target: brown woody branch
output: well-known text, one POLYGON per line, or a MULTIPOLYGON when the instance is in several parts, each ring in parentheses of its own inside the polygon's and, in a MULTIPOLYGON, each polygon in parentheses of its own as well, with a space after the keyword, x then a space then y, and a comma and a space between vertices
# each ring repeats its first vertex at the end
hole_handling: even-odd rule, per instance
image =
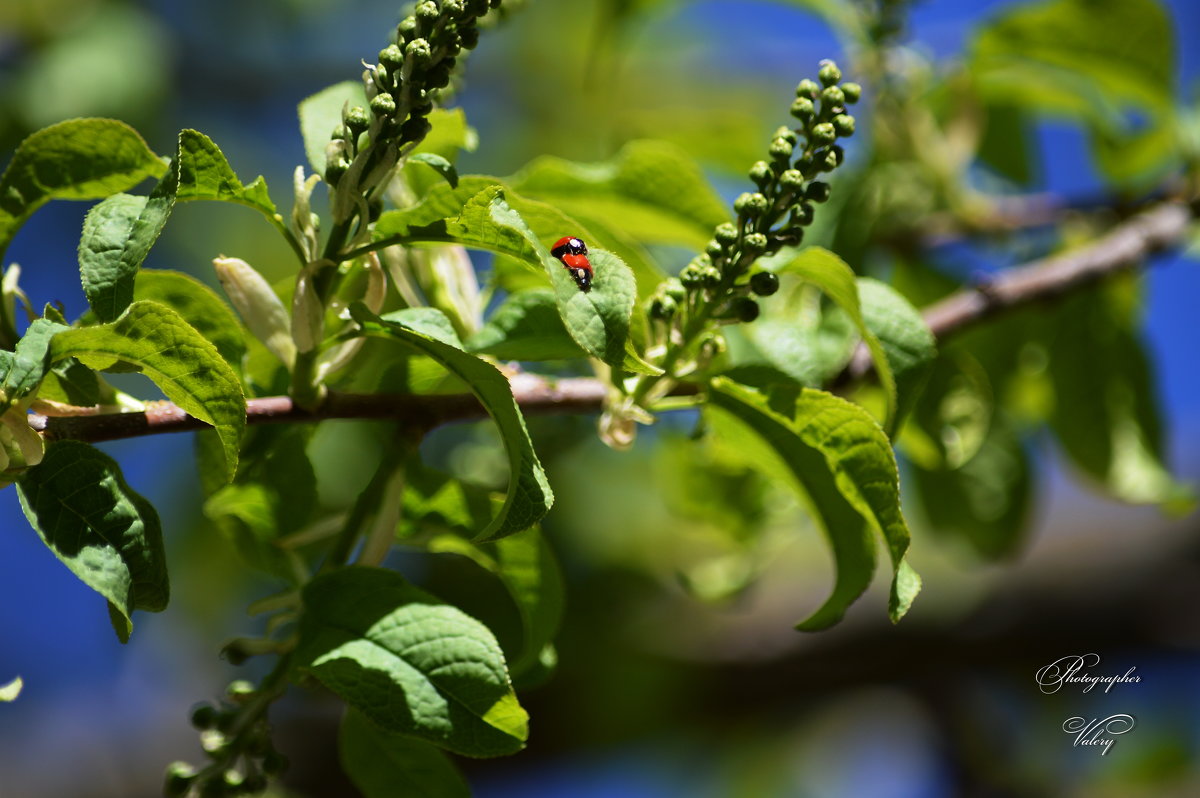
MULTIPOLYGON (((937 339, 942 339, 1007 309, 1051 298, 1112 273, 1141 264, 1148 255, 1183 244, 1196 211, 1185 203, 1170 201, 1130 218, 1088 246, 1009 270, 988 283, 957 292, 925 309, 923 317, 937 339)), ((247 424, 314 422, 329 419, 393 419, 427 430, 446 423, 484 417, 487 411, 473 395, 372 395, 330 394, 315 411, 304 410, 285 396, 254 398, 247 401, 247 424)), ((111 412, 101 408, 77 408, 71 416, 30 415, 30 424, 49 440, 72 439, 92 442, 198 429, 207 426, 169 402, 152 402, 144 413, 111 412)), ((520 373, 511 379, 514 398, 525 414, 592 413, 600 411, 609 388, 602 382, 588 378, 551 379, 520 373)), ((871 371, 871 357, 861 347, 843 376, 859 379, 871 371)), ((696 393, 696 386, 679 385, 676 393, 696 393)))

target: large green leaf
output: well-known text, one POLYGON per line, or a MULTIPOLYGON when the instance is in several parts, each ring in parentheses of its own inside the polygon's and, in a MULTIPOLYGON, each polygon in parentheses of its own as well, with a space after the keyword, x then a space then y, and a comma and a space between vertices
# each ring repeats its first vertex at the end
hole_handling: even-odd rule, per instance
POLYGON ((201 335, 173 310, 152 300, 132 303, 121 317, 109 324, 71 329, 58 333, 51 342, 51 361, 74 357, 85 365, 100 370, 110 368, 120 362, 137 366, 176 404, 189 414, 214 427, 220 438, 224 454, 227 478, 231 480, 237 468, 239 443, 245 424, 245 403, 240 382, 214 345, 201 335))
POLYGON ((214 290, 190 275, 177 271, 144 269, 139 272, 134 289, 133 299, 155 301, 172 309, 182 317, 206 339, 211 342, 234 371, 240 371, 246 351, 246 344, 240 321, 233 311, 214 290))
POLYGON ((410 584, 393 571, 350 566, 318 577, 305 587, 295 662, 386 731, 414 736, 463 755, 481 757, 509 754, 521 749, 528 737, 528 716, 515 699, 501 650, 490 631, 477 621, 410 584))
MULTIPOLYGON (((897 389, 896 380, 885 349, 876 335, 867 324, 863 314, 858 285, 854 272, 843 260, 833 253, 820 247, 808 247, 778 269, 780 273, 795 274, 816 285, 840 308, 848 315, 859 331, 872 356, 880 382, 884 389, 887 402, 884 427, 890 434, 898 418, 897 389)), ((877 312, 878 322, 889 316, 896 316, 896 322, 902 329, 911 326, 898 315, 897 306, 894 302, 877 312)))
POLYGON ((1162 426, 1149 360, 1135 329, 1129 306, 1134 285, 1127 281, 1116 281, 1097 289, 1077 293, 1064 304, 1057 317, 1056 333, 1050 345, 1050 373, 1056 398, 1050 425, 1071 462, 1084 473, 1099 481, 1113 496, 1126 502, 1163 504, 1168 510, 1183 511, 1193 506, 1194 494, 1171 476, 1164 463, 1162 426))
POLYGON ((345 773, 365 798, 394 798, 398 796, 420 796, 424 798, 470 798, 471 792, 467 783, 448 757, 436 747, 406 735, 387 731, 371 722, 363 713, 350 709, 343 718, 339 731, 339 757, 345 773))
POLYGON ((569 334, 558 311, 554 292, 544 289, 533 289, 511 295, 492 315, 484 326, 466 342, 467 350, 489 355, 504 360, 525 360, 530 361, 568 359, 584 356, 585 353, 569 334))
POLYGON ((870 278, 859 278, 858 289, 864 323, 878 340, 894 376, 897 392, 897 423, 902 422, 919 397, 937 352, 935 339, 918 310, 907 300, 890 286, 870 278))
MULTIPOLYGON (((453 242, 514 257, 530 267, 546 272, 554 289, 560 315, 572 337, 589 354, 618 367, 624 364, 630 320, 636 295, 635 279, 627 266, 612 253, 594 249, 590 257, 595 273, 592 289, 586 293, 581 291, 562 264, 550 254, 547 244, 529 225, 521 212, 507 202, 504 188, 490 184, 471 197, 456 211, 458 193, 431 192, 425 201, 412 209, 383 215, 376 226, 376 237, 395 239, 398 243, 453 242)), ((463 179, 459 185, 459 193, 478 186, 476 179, 463 179)), ((518 204, 537 209, 526 200, 518 204)))
POLYGON ((705 416, 725 450, 741 453, 745 462, 784 484, 790 484, 806 499, 812 514, 830 542, 835 559, 836 579, 832 594, 819 609, 798 625, 801 630, 821 630, 839 621, 847 608, 869 585, 875 564, 872 530, 878 530, 886 541, 894 572, 888 613, 894 622, 906 613, 921 584, 905 560, 910 535, 899 506, 898 470, 886 435, 862 408, 821 391, 803 389, 797 398, 771 404, 761 395, 722 378, 713 382, 705 416))
POLYGON ((38 208, 50 199, 96 199, 129 189, 146 178, 163 174, 166 166, 149 148, 138 133, 122 122, 105 119, 76 119, 59 123, 35 132, 21 143, 0 180, 0 260, 20 225, 38 208))
POLYGON ((352 313, 366 334, 394 339, 431 358, 467 384, 497 424, 508 455, 511 473, 505 501, 492 522, 477 536, 482 539, 500 538, 528 528, 542 519, 553 503, 553 496, 544 471, 533 448, 523 416, 513 396, 508 380, 494 366, 462 350, 454 339, 433 337, 412 323, 414 315, 411 311, 399 311, 382 318, 372 315, 361 303, 352 306, 352 313))
POLYGON ((243 185, 219 148, 211 139, 198 131, 185 129, 179 134, 177 159, 179 174, 178 178, 177 199, 181 201, 196 200, 207 200, 228 202, 245 205, 259 211, 278 228, 286 232, 286 226, 278 216, 276 207, 270 198, 265 181, 260 175, 250 185, 243 185))
POLYGON ((5 362, 0 361, 0 368, 7 366, 0 384, 3 395, 0 399, 0 413, 4 411, 17 402, 37 390, 51 365, 50 348, 53 337, 68 328, 64 325, 44 319, 37 319, 30 326, 23 337, 18 341, 14 352, 10 355, 6 352, 5 362))
POLYGON ((151 504, 127 485, 116 462, 90 445, 73 441, 51 442, 41 464, 25 473, 16 484, 24 513, 48 547, 79 578, 108 601, 116 629, 123 642, 129 638, 133 610, 162 611, 167 605, 170 590, 159 518, 151 504))
POLYGON ((644 140, 629 143, 609 162, 581 164, 550 156, 539 157, 511 178, 510 187, 526 196, 552 204, 588 225, 593 219, 607 226, 624 231, 637 240, 650 243, 668 243, 703 249, 716 226, 730 220, 727 207, 705 178, 699 166, 681 149, 665 142, 644 140))

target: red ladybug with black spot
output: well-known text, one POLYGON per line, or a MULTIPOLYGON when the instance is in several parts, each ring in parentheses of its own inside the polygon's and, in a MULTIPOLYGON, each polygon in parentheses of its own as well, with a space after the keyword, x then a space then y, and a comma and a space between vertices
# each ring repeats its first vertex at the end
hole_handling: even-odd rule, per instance
POLYGON ((558 240, 551 249, 551 254, 562 262, 564 266, 569 272, 581 291, 586 292, 590 291, 593 279, 593 270, 589 260, 587 246, 579 237, 567 236, 558 240))

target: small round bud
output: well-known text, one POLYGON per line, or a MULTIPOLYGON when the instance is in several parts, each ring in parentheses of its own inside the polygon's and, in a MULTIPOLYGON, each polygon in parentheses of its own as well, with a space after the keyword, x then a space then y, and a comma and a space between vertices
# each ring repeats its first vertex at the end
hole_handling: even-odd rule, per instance
POLYGON ((425 85, 430 88, 435 89, 443 88, 449 84, 451 75, 451 65, 449 59, 439 64, 428 72, 426 76, 425 85))
POLYGON ((737 227, 731 223, 726 222, 721 224, 715 229, 714 234, 715 240, 725 245, 729 245, 737 241, 738 235, 737 227))
POLYGON ((344 124, 353 135, 360 133, 368 127, 370 122, 370 118, 366 109, 361 106, 354 106, 347 110, 343 120, 344 124))
POLYGON ((834 127, 838 136, 845 137, 849 137, 854 133, 855 127, 855 121, 854 117, 846 114, 839 114, 831 121, 834 127))
POLYGON ((795 169, 788 169, 780 175, 779 182, 782 187, 795 191, 801 189, 804 183, 804 178, 801 172, 795 169))
POLYGON ((809 97, 799 97, 792 103, 790 111, 793 116, 803 121, 807 121, 812 118, 814 112, 814 103, 809 97))
POLYGON ((705 248, 705 253, 714 259, 721 257, 724 253, 724 248, 722 244, 715 240, 710 240, 705 248))
POLYGON ((748 234, 743 238, 743 250, 753 255, 758 255, 766 250, 769 242, 765 234, 756 232, 748 234))
POLYGON ((783 138, 777 138, 772 141, 769 151, 771 157, 779 161, 783 161, 790 160, 794 149, 792 144, 783 138))
POLYGON ((821 98, 823 106, 828 107, 840 107, 845 105, 845 98, 842 89, 836 86, 829 86, 822 91, 821 98))
POLYGON ((396 105, 394 100, 389 93, 380 93, 373 98, 370 102, 371 111, 377 116, 382 117, 389 117, 395 113, 396 109, 396 105))
POLYGON ((427 120, 421 117, 412 117, 405 122, 401 127, 401 140, 406 142, 415 141, 420 141, 425 137, 432 126, 427 120))
POLYGON ((226 694, 232 699, 236 701, 243 701, 251 697, 256 691, 255 687, 250 681, 243 679, 238 679, 230 683, 226 689, 226 694))
POLYGON ((201 730, 212 728, 215 724, 218 717, 218 713, 215 707, 208 703, 200 703, 193 708, 190 717, 191 725, 195 728, 201 730))
POLYGON ((414 17, 410 16, 402 20, 397 27, 397 40, 405 42, 412 40, 417 34, 417 23, 414 17))
POLYGON ((763 194, 757 193, 743 193, 735 200, 734 207, 736 212, 749 218, 756 218, 766 211, 769 206, 769 202, 763 194))
POLYGON ((664 295, 677 301, 682 301, 686 296, 686 290, 680 281, 675 279, 672 279, 665 282, 661 289, 664 295))
POLYGON ((812 139, 819 144, 829 144, 836 140, 836 130, 831 123, 826 122, 815 125, 812 129, 811 134, 812 139))
POLYGON ((824 86, 832 86, 836 84, 841 80, 842 74, 834 61, 826 59, 820 62, 820 69, 818 73, 818 77, 824 86))
POLYGON ((858 83, 848 82, 840 85, 843 93, 846 103, 853 104, 860 99, 862 88, 858 83))
POLYGON ((650 312, 651 317, 661 319, 669 319, 678 311, 678 305, 676 300, 669 296, 656 297, 652 302, 650 312))
POLYGON ((689 289, 698 286, 701 281, 701 267, 694 264, 694 262, 689 264, 679 273, 679 279, 682 285, 689 289))
POLYGON ((439 14, 439 10, 436 3, 429 0, 425 0, 417 4, 414 10, 414 15, 419 25, 432 25, 437 19, 439 14))
POLYGON ((237 788, 241 786, 244 780, 243 774, 235 769, 231 768, 224 771, 222 775, 222 780, 225 786, 231 789, 232 794, 236 794, 237 788))
POLYGON ((739 297, 735 301, 731 308, 731 316, 742 322, 752 322, 757 319, 760 314, 760 308, 757 302, 753 299, 749 297, 739 297))
POLYGON ((814 218, 814 209, 810 202, 801 202, 793 207, 792 212, 796 224, 807 226, 811 224, 814 218))
POLYGON ((406 46, 405 51, 405 57, 411 60, 414 68, 422 68, 429 63, 432 54, 429 42, 423 38, 412 39, 406 46))
POLYGON ((341 125, 336 127, 331 134, 331 141, 335 141, 348 142, 355 138, 355 134, 345 125, 341 125))
POLYGON ((710 264, 702 269, 700 273, 700 280, 703 285, 710 288, 715 287, 720 284, 722 276, 720 271, 717 267, 710 264))
POLYGON ((379 56, 379 62, 390 70, 396 70, 402 66, 404 59, 404 53, 398 45, 392 44, 380 51, 379 56))
MULTIPOLYGON (((346 172, 349 168, 350 162, 343 159, 338 159, 327 164, 324 174, 325 181, 332 186, 336 186, 340 179, 346 172)), ((232 653, 227 651, 226 658, 234 665, 240 664, 240 662, 235 662, 232 653)), ((242 655, 241 662, 245 662, 245 655, 242 655)))
POLYGON ((785 125, 781 125, 776 129, 772 135, 772 139, 777 139, 781 138, 786 140, 789 144, 795 145, 798 139, 796 132, 792 128, 785 125))
POLYGON ((186 795, 190 788, 195 776, 195 770, 189 763, 178 761, 170 764, 167 769, 165 777, 164 794, 170 798, 181 798, 186 795))
POLYGON ((805 198, 818 203, 827 201, 830 195, 830 188, 829 184, 821 181, 813 181, 808 186, 805 192, 805 198))
POLYGON ((478 45, 479 39, 479 30, 475 27, 464 28, 459 30, 459 41, 462 48, 468 50, 474 49, 478 45))
POLYGON ((764 297, 774 295, 779 289, 780 282, 778 277, 774 272, 763 271, 754 274, 750 280, 750 285, 751 289, 756 295, 764 297))
POLYGON ((765 187, 770 182, 773 177, 773 172, 769 164, 764 161, 757 161, 751 168, 749 172, 750 179, 761 189, 765 187))
POLYGON ((443 12, 447 14, 452 19, 456 20, 461 18, 466 12, 465 6, 462 0, 443 0, 442 7, 443 12))
POLYGON ((809 79, 804 79, 797 85, 796 92, 797 97, 807 98, 814 101, 817 98, 820 87, 813 81, 809 79))

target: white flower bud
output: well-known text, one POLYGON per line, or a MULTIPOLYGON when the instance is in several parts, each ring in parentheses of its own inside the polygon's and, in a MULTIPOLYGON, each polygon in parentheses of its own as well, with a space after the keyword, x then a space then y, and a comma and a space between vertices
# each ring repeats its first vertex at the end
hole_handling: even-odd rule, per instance
POLYGON ((252 334, 290 369, 295 361, 296 348, 291 338, 290 323, 286 309, 267 281, 245 261, 237 258, 218 257, 213 260, 213 264, 224 291, 252 334))

